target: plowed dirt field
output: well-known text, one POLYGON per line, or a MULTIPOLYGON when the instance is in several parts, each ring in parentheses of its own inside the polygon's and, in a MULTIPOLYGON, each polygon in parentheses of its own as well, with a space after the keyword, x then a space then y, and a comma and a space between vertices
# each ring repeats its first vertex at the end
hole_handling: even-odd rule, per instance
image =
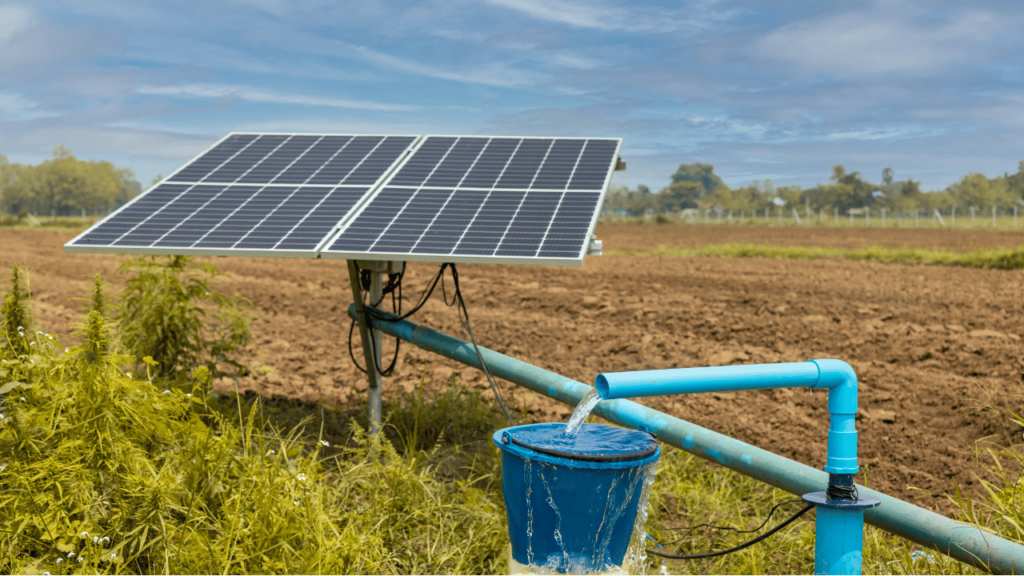
MULTIPOLYGON (((1020 444, 1020 430, 1006 428, 1006 419, 983 409, 989 404, 1020 410, 1024 361, 1024 272, 827 260, 792 260, 604 255, 588 258, 583 268, 465 265, 459 267, 464 294, 480 344, 589 384, 599 372, 837 358, 850 362, 860 377, 860 457, 870 486, 929 508, 947 511, 944 498, 923 496, 912 486, 939 494, 953 490, 952 478, 976 489, 973 443, 983 436, 1020 444)), ((346 345, 349 321, 345 312, 351 300, 347 269, 342 261, 237 258, 212 261, 227 274, 222 290, 251 298, 261 318, 253 325, 255 344, 248 357, 253 366, 273 367, 270 375, 247 377, 242 384, 265 394, 312 400, 323 397, 343 406, 365 398, 365 377, 351 364, 346 345)), ((824 465, 828 422, 825 392, 783 390, 644 399, 644 404, 819 468, 824 465)), ((695 246, 728 242, 753 242, 780 245, 940 247, 955 250, 1024 244, 1024 233, 913 230, 601 225, 597 231, 607 250, 695 246)), ((33 271, 32 286, 41 326, 65 337, 82 304, 70 299, 86 295, 93 273, 102 273, 118 290, 117 256, 66 254, 61 249, 72 233, 0 231, 0 266, 23 263, 33 271)), ((395 376, 385 380, 385 395, 414 388, 428 359, 428 386, 443 387, 455 371, 463 382, 482 388, 487 384, 477 371, 407 345, 402 347, 395 376)), ((533 421, 565 420, 571 408, 503 382, 502 388, 515 406, 528 405, 533 421)), ((413 320, 464 339, 455 311, 436 297, 413 320)), ((411 264, 405 279, 406 310, 436 270, 436 264, 411 264)))

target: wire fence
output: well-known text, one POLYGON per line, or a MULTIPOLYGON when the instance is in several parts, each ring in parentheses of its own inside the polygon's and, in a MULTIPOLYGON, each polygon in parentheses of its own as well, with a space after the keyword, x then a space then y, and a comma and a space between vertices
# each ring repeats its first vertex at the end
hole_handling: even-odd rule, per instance
POLYGON ((666 223, 672 221, 684 224, 708 225, 809 226, 843 228, 902 228, 1015 230, 1024 229, 1024 212, 1015 207, 1007 209, 994 208, 941 211, 937 209, 895 211, 873 208, 842 210, 799 210, 792 208, 777 207, 746 211, 732 211, 709 209, 690 209, 668 213, 654 213, 649 211, 642 217, 606 213, 602 219, 606 221, 653 221, 666 223))

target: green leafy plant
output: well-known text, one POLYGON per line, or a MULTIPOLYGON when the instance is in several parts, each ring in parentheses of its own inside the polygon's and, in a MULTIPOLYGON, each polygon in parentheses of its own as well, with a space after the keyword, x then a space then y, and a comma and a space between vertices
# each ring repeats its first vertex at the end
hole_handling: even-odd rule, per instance
POLYGON ((208 368, 213 378, 244 375, 248 371, 238 358, 241 349, 251 341, 249 327, 254 317, 249 312, 248 299, 218 294, 216 279, 222 274, 209 263, 198 263, 186 256, 171 256, 165 260, 150 256, 124 260, 120 272, 127 277, 127 287, 120 301, 120 343, 134 356, 137 367, 147 355, 155 361, 154 378, 161 380, 184 380, 192 368, 202 365, 208 368))
POLYGON ((133 358, 114 351, 115 328, 106 317, 102 282, 97 278, 88 312, 78 334, 83 343, 65 352, 53 346, 32 354, 49 358, 50 365, 33 384, 21 383, 16 401, 0 402, 0 573, 501 573, 507 544, 500 492, 485 480, 494 475, 469 470, 459 479, 437 476, 433 465, 397 452, 388 441, 353 426, 350 445, 339 448, 297 426, 286 434, 266 424, 259 399, 244 411, 240 394, 217 398, 206 394, 213 373, 204 365, 190 371, 191 389, 166 388, 155 377, 157 361, 145 356, 142 371, 134 374, 122 370, 133 358))
POLYGON ((29 354, 31 329, 30 317, 26 305, 28 297, 28 291, 22 286, 21 269, 15 264, 12 269, 10 282, 11 286, 9 293, 5 295, 0 306, 0 317, 3 323, 3 338, 0 342, 0 349, 5 360, 15 360, 29 354), (30 336, 25 336, 27 331, 30 336))

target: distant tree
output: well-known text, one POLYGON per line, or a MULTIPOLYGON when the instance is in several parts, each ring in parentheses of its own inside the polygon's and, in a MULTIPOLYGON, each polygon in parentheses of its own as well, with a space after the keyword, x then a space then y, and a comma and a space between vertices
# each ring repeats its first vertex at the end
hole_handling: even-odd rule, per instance
POLYGON ((682 180, 673 183, 659 192, 659 201, 661 210, 678 210, 699 207, 703 198, 708 194, 702 183, 688 180, 682 180))
POLYGON ((53 212, 62 215, 76 214, 80 211, 96 212, 110 209, 122 204, 139 193, 141 187, 130 170, 115 168, 111 163, 104 161, 84 161, 76 159, 66 146, 61 145, 53 148, 53 158, 36 165, 5 164, 0 170, 0 201, 4 210, 10 213, 31 212, 46 214, 53 212))
POLYGON ((974 207, 981 208, 997 207, 1001 208, 1012 206, 1016 200, 1008 185, 1007 179, 1001 178, 990 180, 982 174, 972 172, 950 187, 949 190, 958 205, 964 208, 974 207))
POLYGON ((893 181, 894 176, 894 172, 892 168, 887 167, 882 170, 882 181, 886 186, 890 185, 893 181))
POLYGON ((712 193, 720 186, 724 186, 724 182, 714 173, 714 169, 712 165, 708 164, 694 163, 696 164, 681 164, 677 170, 672 176, 672 182, 670 186, 683 182, 692 182, 700 185, 700 193, 699 198, 712 193))

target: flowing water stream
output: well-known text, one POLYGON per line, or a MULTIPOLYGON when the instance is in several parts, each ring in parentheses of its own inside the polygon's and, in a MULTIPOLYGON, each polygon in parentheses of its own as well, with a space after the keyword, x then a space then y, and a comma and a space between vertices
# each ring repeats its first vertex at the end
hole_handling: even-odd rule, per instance
POLYGON ((564 435, 570 438, 574 438, 582 425, 593 409, 601 400, 598 391, 595 389, 587 393, 581 400, 575 409, 567 423, 564 435))

